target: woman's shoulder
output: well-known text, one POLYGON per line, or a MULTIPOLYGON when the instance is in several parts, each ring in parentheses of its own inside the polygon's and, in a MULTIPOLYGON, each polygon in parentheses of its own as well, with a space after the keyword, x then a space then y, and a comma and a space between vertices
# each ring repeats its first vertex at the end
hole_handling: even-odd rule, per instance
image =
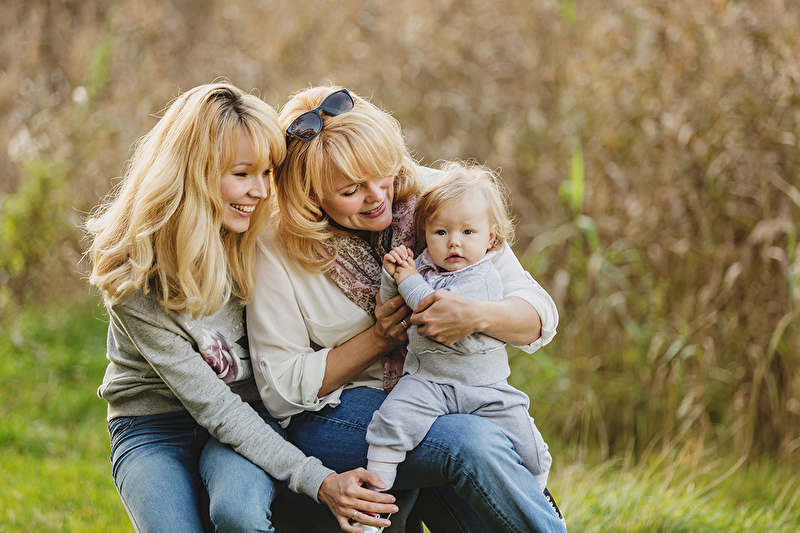
POLYGON ((425 187, 436 181, 444 174, 443 171, 433 168, 425 166, 417 166, 416 168, 425 187))
POLYGON ((166 312, 156 296, 155 291, 151 290, 147 292, 139 288, 112 302, 106 301, 106 306, 117 312, 123 311, 147 314, 153 314, 166 312))
POLYGON ((278 238, 277 231, 273 228, 268 228, 259 235, 256 245, 256 260, 259 268, 263 267, 264 263, 270 263, 275 262, 286 265, 292 264, 288 254, 278 238))
POLYGON ((177 333, 182 335, 198 327, 225 332, 235 332, 241 326, 244 307, 242 301, 233 295, 219 310, 207 315, 193 316, 189 312, 184 313, 166 309, 153 290, 146 292, 138 290, 111 304, 107 304, 112 320, 127 331, 141 334, 148 330, 150 335, 177 333))
POLYGON ((259 235, 257 240, 260 245, 270 248, 277 247, 278 243, 276 238, 277 236, 277 230, 273 224, 262 231, 259 235))
POLYGON ((176 316, 172 313, 166 310, 152 290, 145 293, 142 289, 138 289, 113 302, 105 301, 111 322, 131 335, 139 337, 146 331, 173 329, 176 316))
POLYGON ((294 270, 295 263, 285 249, 279 240, 275 229, 270 228, 261 233, 256 244, 256 259, 257 271, 274 267, 269 265, 280 265, 284 269, 294 270))

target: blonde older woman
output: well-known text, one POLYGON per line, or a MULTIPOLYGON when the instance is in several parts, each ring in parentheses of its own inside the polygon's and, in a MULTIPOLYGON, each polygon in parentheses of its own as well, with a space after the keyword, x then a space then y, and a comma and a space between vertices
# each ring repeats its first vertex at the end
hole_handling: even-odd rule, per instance
MULTIPOLYGON (((418 167, 410 157, 398 123, 390 115, 361 98, 340 87, 315 87, 295 94, 280 113, 279 121, 287 136, 287 156, 275 175, 278 209, 275 226, 261 238, 257 248, 256 288, 253 300, 247 307, 248 333, 261 396, 273 416, 282 420, 292 441, 337 472, 366 464, 366 427, 394 381, 409 323, 418 326, 419 333, 448 345, 478 330, 531 352, 552 340, 559 317, 552 300, 521 266, 508 246, 499 251, 494 262, 503 280, 505 298, 497 302, 473 302, 447 291, 437 291, 411 311, 398 296, 387 302, 374 301, 380 284, 381 257, 399 243, 416 248, 411 221, 415 200, 425 181, 435 179, 435 171, 418 167)), ((461 499, 439 488, 420 500, 434 506, 423 517, 427 525, 443 523, 434 531, 515 531, 524 532, 565 531, 532 475, 525 469, 507 438, 491 423, 471 415, 446 415, 437 420, 424 440, 399 467, 395 489, 454 487, 461 499), (455 515, 461 523, 443 520, 455 515)), ((383 525, 353 506, 353 521, 378 530, 383 525)))

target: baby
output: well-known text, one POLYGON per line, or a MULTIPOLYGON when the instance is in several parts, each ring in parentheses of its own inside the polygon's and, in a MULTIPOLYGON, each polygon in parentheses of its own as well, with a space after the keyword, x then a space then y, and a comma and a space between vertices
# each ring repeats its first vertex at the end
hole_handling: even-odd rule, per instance
MULTIPOLYGON (((448 347, 416 333, 416 325, 408 329, 409 344, 402 377, 373 417, 368 429, 368 470, 377 472, 388 487, 393 485, 398 464, 404 460, 406 453, 420 443, 438 416, 453 413, 467 413, 489 418, 505 433, 562 521, 563 516, 545 486, 552 460, 547 446, 528 413, 529 401, 527 395, 506 383, 510 370, 504 342, 478 332, 448 347)), ((401 245, 385 255, 380 297, 383 302, 400 292, 409 307, 414 308, 421 299, 438 289, 451 290, 469 299, 495 301, 503 298, 503 285, 491 259, 513 235, 513 224, 508 213, 503 186, 496 174, 481 166, 452 163, 445 167, 445 176, 424 191, 417 203, 414 215, 414 224, 418 240, 427 247, 415 262, 411 251, 401 245)), ((369 528, 363 530, 372 532, 380 530, 369 528)))

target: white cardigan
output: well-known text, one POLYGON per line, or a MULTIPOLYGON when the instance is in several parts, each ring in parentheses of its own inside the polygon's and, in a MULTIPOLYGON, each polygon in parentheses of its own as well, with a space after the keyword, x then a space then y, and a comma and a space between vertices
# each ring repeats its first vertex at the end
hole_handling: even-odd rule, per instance
MULTIPOLYGON (((306 271, 284 253, 271 234, 265 233, 259 240, 257 247, 257 264, 254 300, 246 308, 249 346, 256 383, 263 401, 271 414, 287 423, 289 417, 306 410, 317 411, 328 405, 339 405, 342 389, 361 386, 382 388, 383 367, 380 360, 342 387, 324 397, 317 397, 324 377, 328 352, 373 325, 374 319, 349 299, 328 275, 306 271)), ((559 315, 552 299, 521 265, 508 245, 492 259, 501 275, 505 297, 516 296, 528 301, 538 312, 542 323, 542 333, 539 339, 521 349, 531 353, 550 342, 556 333, 559 315)), ((421 168, 423 175, 433 176, 430 169, 421 168)))

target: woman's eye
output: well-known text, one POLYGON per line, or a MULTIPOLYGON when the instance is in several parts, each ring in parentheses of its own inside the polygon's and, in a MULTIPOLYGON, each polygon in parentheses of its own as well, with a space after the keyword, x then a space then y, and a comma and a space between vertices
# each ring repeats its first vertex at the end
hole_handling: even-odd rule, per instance
POLYGON ((355 187, 354 189, 343 192, 343 196, 348 197, 353 196, 358 191, 358 187, 355 187))
POLYGON ((243 178, 247 177, 247 172, 238 172, 234 174, 235 176, 243 178))

